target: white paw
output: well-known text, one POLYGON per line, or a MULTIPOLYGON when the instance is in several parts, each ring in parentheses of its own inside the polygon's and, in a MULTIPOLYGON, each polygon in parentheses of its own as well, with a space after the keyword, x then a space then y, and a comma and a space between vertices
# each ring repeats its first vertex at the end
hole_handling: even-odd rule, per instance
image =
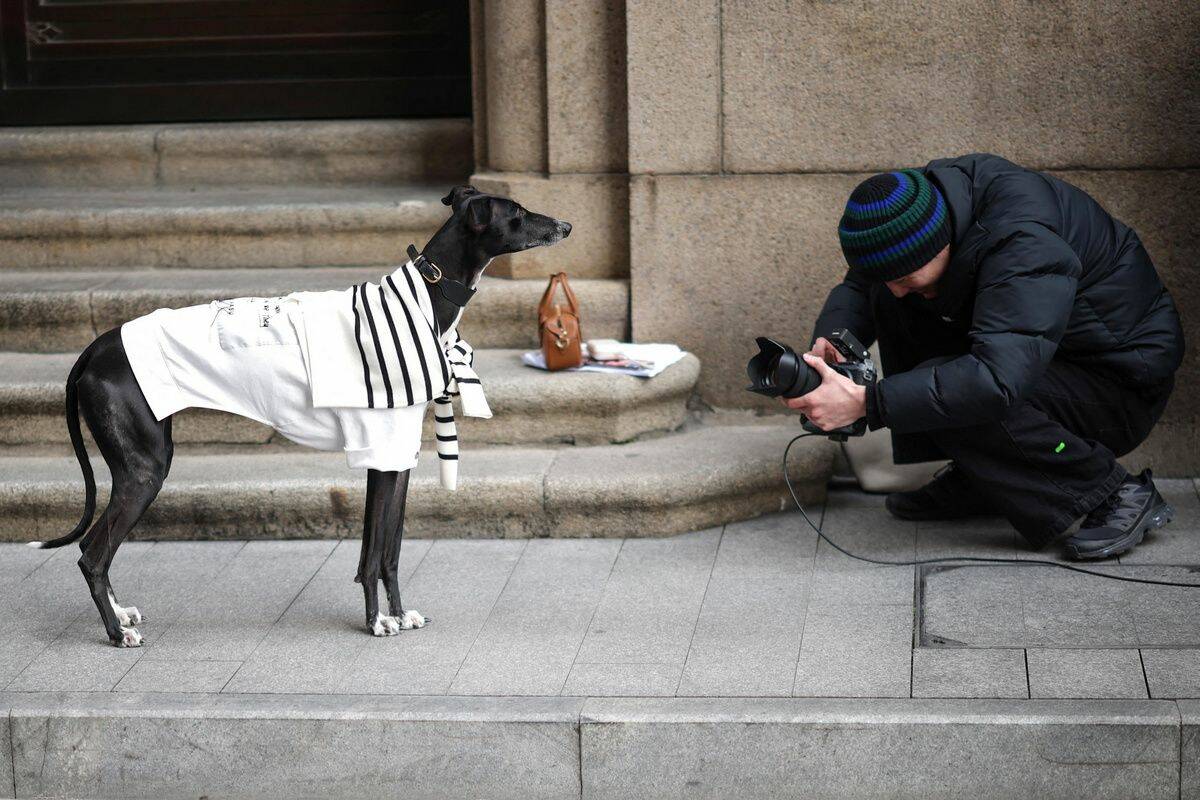
POLYGON ((408 610, 403 613, 399 619, 400 627, 405 630, 425 627, 426 621, 425 617, 415 610, 408 610))
POLYGON ((392 636, 398 634, 401 628, 400 622, 394 617, 378 614, 372 623, 371 630, 372 634, 377 637, 388 636, 392 636))
POLYGON ((111 590, 108 593, 108 600, 113 611, 121 627, 133 627, 141 623, 144 619, 136 607, 121 607, 116 602, 114 595, 111 590))
POLYGON ((119 622, 122 627, 135 627, 143 622, 144 618, 136 607, 126 607, 114 606, 114 610, 119 622))
POLYGON ((115 646, 127 648, 140 647, 143 642, 143 638, 139 631, 134 628, 128 627, 121 627, 122 637, 121 642, 114 642, 115 646))

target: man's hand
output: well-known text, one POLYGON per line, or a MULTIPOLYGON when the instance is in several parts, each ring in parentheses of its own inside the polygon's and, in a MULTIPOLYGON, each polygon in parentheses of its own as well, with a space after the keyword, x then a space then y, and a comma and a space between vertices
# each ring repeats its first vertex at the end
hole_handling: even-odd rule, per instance
POLYGON ((813 346, 809 353, 822 359, 827 363, 840 363, 845 361, 845 357, 824 337, 820 337, 813 342, 813 346))
MULTIPOLYGON (((823 358, 808 352, 803 359, 821 375, 822 382, 819 387, 801 397, 781 399, 788 408, 800 411, 821 430, 830 431, 850 424, 866 415, 866 387, 856 384, 848 378, 832 369, 823 358)), ((820 338, 817 344, 826 341, 820 338)))

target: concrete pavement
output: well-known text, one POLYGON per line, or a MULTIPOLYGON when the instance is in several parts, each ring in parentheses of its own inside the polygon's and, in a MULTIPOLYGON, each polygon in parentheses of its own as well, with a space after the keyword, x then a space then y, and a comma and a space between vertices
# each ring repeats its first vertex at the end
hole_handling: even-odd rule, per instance
MULTIPOLYGON (((585 540, 410 540, 403 549, 401 578, 405 602, 434 619, 426 628, 379 640, 362 632, 362 594, 354 583, 358 541, 133 542, 121 549, 112 573, 121 603, 141 609, 146 646, 132 651, 108 647, 69 548, 54 552, 0 545, 0 601, 10 612, 0 624, 0 706, 9 712, 0 740, 0 796, 134 797, 217 796, 324 797, 389 792, 411 797, 1200 797, 1200 652, 1200 590, 1143 588, 1039 567, 961 566, 945 569, 870 566, 849 560, 818 541, 797 514, 785 513, 668 538, 585 540)), ((1031 555, 1000 520, 921 525, 887 519, 877 497, 831 490, 823 515, 823 528, 840 542, 876 556, 1031 555)), ((1163 481, 1178 519, 1112 569, 1193 579, 1200 561, 1200 506, 1192 481, 1163 481)))

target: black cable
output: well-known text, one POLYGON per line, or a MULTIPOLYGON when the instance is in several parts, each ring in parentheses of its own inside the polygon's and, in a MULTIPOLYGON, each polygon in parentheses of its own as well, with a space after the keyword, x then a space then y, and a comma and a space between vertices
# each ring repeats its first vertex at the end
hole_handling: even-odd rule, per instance
POLYGON ((783 472, 786 484, 797 508, 819 537, 842 554, 857 560, 878 565, 895 566, 919 566, 937 564, 970 562, 971 563, 991 563, 1028 566, 1049 566, 1093 576, 1126 582, 1184 588, 1200 588, 1200 584, 1183 583, 1111 574, 1044 559, 1024 559, 964 556, 908 560, 885 560, 859 555, 849 551, 832 540, 810 519, 800 503, 788 473, 788 458, 791 447, 800 439, 820 434, 805 433, 796 436, 786 446, 783 457, 783 472))

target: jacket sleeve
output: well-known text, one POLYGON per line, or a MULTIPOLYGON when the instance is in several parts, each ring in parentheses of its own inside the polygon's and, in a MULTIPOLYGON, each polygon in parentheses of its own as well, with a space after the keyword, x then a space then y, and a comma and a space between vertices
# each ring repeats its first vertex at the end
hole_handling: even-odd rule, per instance
POLYGON ((1022 223, 996 233, 978 263, 969 353, 932 367, 917 369, 882 379, 877 385, 876 410, 880 419, 896 432, 905 433, 975 425, 999 420, 1026 398, 1051 361, 1071 315, 1081 266, 1070 246, 1048 229, 1032 223, 1022 223))
POLYGON ((810 344, 820 337, 828 338, 833 330, 840 328, 848 329, 864 346, 868 347, 875 341, 875 329, 869 299, 870 285, 857 278, 848 272, 843 281, 832 289, 815 324, 810 344))

